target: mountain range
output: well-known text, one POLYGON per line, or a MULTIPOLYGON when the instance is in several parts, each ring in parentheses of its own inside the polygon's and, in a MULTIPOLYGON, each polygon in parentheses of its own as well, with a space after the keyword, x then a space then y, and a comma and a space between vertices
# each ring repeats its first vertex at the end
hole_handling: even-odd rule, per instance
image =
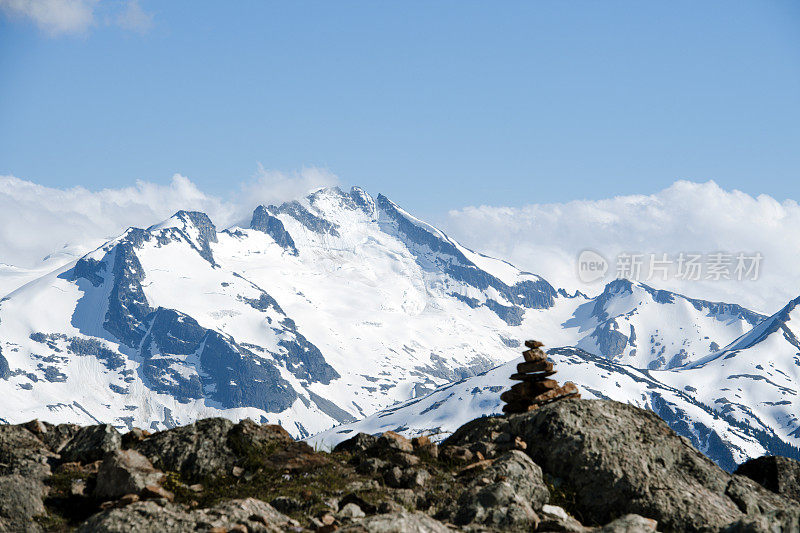
POLYGON ((0 272, 0 388, 0 420, 11 424, 37 418, 51 422, 112 423, 118 427, 162 430, 212 415, 282 424, 293 436, 332 446, 356 430, 447 434, 472 417, 499 412, 499 396, 516 364, 522 339, 535 338, 546 342, 561 379, 574 381, 586 397, 611 398, 651 409, 721 465, 727 468, 765 452, 795 453, 800 440, 798 385, 800 381, 799 298, 770 318, 735 304, 695 299, 623 279, 611 281, 597 296, 566 292, 541 277, 466 248, 436 228, 412 216, 383 195, 374 198, 356 186, 347 193, 337 188, 321 189, 298 201, 256 207, 249 222, 219 231, 204 212, 182 211, 154 226, 133 229, 53 271, 22 271, 6 265, 0 272))

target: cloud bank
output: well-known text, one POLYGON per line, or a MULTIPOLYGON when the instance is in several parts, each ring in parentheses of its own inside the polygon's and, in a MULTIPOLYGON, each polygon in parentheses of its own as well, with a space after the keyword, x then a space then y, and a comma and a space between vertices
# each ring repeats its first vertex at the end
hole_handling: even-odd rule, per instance
POLYGON ((161 221, 182 209, 205 211, 220 228, 249 219, 253 209, 260 203, 277 203, 297 198, 318 187, 334 185, 338 182, 336 175, 314 167, 288 173, 264 170, 260 165, 252 180, 242 184, 230 198, 221 198, 205 193, 186 177, 176 174, 167 185, 141 181, 130 187, 93 191, 80 187, 66 189, 50 188, 11 176, 0 176, 0 262, 28 268, 36 267, 47 254, 63 254, 62 262, 69 259, 71 255, 83 253, 132 226, 145 227, 161 221))
POLYGON ((720 251, 734 253, 762 253, 761 271, 757 280, 698 280, 675 279, 671 273, 666 281, 660 278, 649 282, 654 287, 675 290, 694 297, 740 303, 761 312, 772 313, 800 294, 800 206, 793 200, 779 201, 767 195, 754 197, 739 191, 726 191, 713 182, 701 183, 679 181, 656 194, 622 196, 594 201, 578 201, 554 204, 534 204, 521 207, 468 207, 449 212, 444 228, 453 237, 476 250, 508 260, 523 269, 540 274, 558 286, 595 294, 603 285, 581 283, 578 278, 576 260, 582 250, 591 249, 605 256, 611 265, 606 281, 616 276, 615 261, 619 253, 677 256, 680 252, 710 254, 720 251))
POLYGON ((41 30, 52 37, 73 34, 84 34, 101 19, 108 25, 114 25, 129 31, 145 32, 153 26, 153 15, 143 10, 137 0, 124 0, 120 2, 108 2, 101 5, 99 0, 0 0, 0 9, 13 18, 22 18, 31 20, 41 30), (100 16, 99 11, 106 11, 105 16, 100 16))
MULTIPOLYGON (((507 260, 521 268, 542 275, 556 286, 596 295, 616 273, 614 261, 619 253, 662 254, 732 252, 760 253, 763 257, 758 280, 682 280, 674 278, 653 280, 648 283, 699 298, 739 303, 769 315, 800 294, 800 204, 791 200, 780 202, 767 195, 754 197, 738 191, 726 191, 713 182, 703 183, 680 181, 655 194, 622 196, 607 199, 551 204, 534 204, 521 207, 472 206, 449 212, 443 227, 451 236, 475 250, 507 260), (582 250, 592 249, 610 260, 610 269, 604 280, 593 283, 580 282, 575 261, 582 250)), ((296 199, 317 188, 339 184, 337 176, 326 170, 312 167, 293 172, 278 172, 259 167, 250 180, 239 185, 229 197, 223 198, 204 192, 188 178, 177 174, 165 185, 141 181, 130 187, 92 191, 80 187, 64 189, 46 187, 11 176, 0 176, 0 262, 35 268, 47 254, 56 254, 49 264, 62 263, 97 246, 131 226, 146 227, 167 218, 180 209, 205 211, 220 228, 248 223, 254 206, 296 199)))

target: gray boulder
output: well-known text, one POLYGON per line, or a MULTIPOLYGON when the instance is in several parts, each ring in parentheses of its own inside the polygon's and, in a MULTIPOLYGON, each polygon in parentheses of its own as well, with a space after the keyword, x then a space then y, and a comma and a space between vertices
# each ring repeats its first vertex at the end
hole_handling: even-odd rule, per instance
POLYGON ((519 528, 530 529, 540 523, 536 511, 541 509, 549 500, 550 494, 544 483, 542 471, 528 456, 519 451, 513 451, 503 455, 497 459, 486 469, 476 473, 457 502, 451 514, 454 523, 459 525, 480 524, 500 529, 519 528))
POLYGON ((591 530, 582 525, 578 520, 571 516, 561 507, 550 505, 544 505, 541 510, 537 513, 540 517, 539 530, 546 531, 568 533, 585 533, 591 530))
POLYGON ((46 492, 43 484, 38 480, 28 478, 17 475, 0 476, 0 530, 11 531, 36 531, 40 528, 31 520, 35 517, 46 514, 43 498, 46 492))
POLYGON ((750 478, 771 491, 793 499, 800 502, 800 462, 793 459, 777 456, 766 456, 749 460, 738 467, 735 473, 750 478))
POLYGON ((148 458, 157 467, 163 470, 179 471, 190 478, 202 478, 207 476, 234 475, 238 477, 248 468, 256 469, 264 466, 272 468, 289 469, 314 466, 326 461, 305 442, 295 441, 285 429, 277 425, 261 425, 247 419, 235 424, 224 418, 209 418, 184 426, 157 433, 136 444, 135 448, 148 458))
POLYGON ((136 449, 149 459, 155 465, 164 470, 179 471, 191 476, 201 477, 229 472, 235 463, 235 456, 226 444, 229 431, 235 425, 230 420, 219 418, 209 418, 184 426, 157 433, 149 437, 137 445, 136 449))
POLYGON ((53 453, 60 453, 65 444, 74 437, 81 427, 75 424, 61 424, 55 425, 37 420, 33 420, 22 425, 32 433, 50 449, 53 453))
POLYGON ((344 533, 452 533, 450 529, 443 524, 421 512, 407 512, 403 511, 368 517, 355 524, 337 530, 344 533))
POLYGON ((735 522, 722 530, 722 533, 795 533, 800 532, 800 508, 790 508, 781 510, 771 511, 764 514, 747 516, 735 522))
POLYGON ((743 517, 746 512, 768 512, 791 505, 789 501, 739 477, 726 473, 669 428, 667 424, 652 412, 617 402, 596 400, 563 400, 525 414, 474 420, 461 428, 447 440, 446 444, 464 445, 482 440, 491 441, 493 435, 504 432, 523 438, 527 445, 527 452, 533 459, 571 501, 570 511, 589 523, 604 524, 625 514, 635 514, 654 519, 666 530, 695 531, 718 529, 743 517))
POLYGON ((333 452, 361 453, 376 445, 379 437, 364 433, 358 433, 353 437, 339 443, 333 448, 333 452))
POLYGON ((142 454, 134 450, 114 451, 104 459, 97 474, 97 480, 94 495, 100 499, 111 499, 120 497, 126 494, 139 494, 146 486, 160 483, 164 474, 154 468, 151 462, 142 454))
POLYGON ((63 462, 73 462, 88 463, 100 460, 107 454, 121 449, 121 435, 110 423, 80 428, 75 434, 63 447, 61 451, 61 458, 63 462))
POLYGON ((30 479, 42 480, 51 474, 49 463, 55 456, 45 444, 32 433, 22 426, 16 425, 2 425, 0 429, 0 475, 10 475, 17 474, 30 479))
POLYGON ((634 514, 628 514, 617 519, 597 530, 598 533, 655 533, 657 530, 657 521, 634 514))
POLYGON ((241 500, 232 500, 207 509, 187 511, 182 507, 174 504, 159 505, 152 501, 137 502, 123 507, 106 510, 91 517, 79 527, 78 532, 85 533, 127 533, 133 531, 149 531, 163 533, 179 533, 195 531, 207 531, 217 527, 221 530, 231 530, 235 527, 245 527, 247 532, 258 533, 274 533, 286 531, 289 527, 296 527, 297 523, 277 511, 268 504, 259 500, 249 498, 241 500))

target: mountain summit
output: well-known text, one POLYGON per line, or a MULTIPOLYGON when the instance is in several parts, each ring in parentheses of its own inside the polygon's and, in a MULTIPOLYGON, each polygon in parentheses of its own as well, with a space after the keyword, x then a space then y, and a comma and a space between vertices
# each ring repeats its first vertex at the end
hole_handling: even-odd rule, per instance
MULTIPOLYGON (((704 375, 695 365, 760 324, 764 317, 736 305, 706 302, 622 280, 613 281, 597 297, 570 296, 541 277, 473 251, 415 217, 381 194, 374 198, 356 186, 347 193, 336 187, 319 190, 297 201, 255 207, 249 223, 219 231, 204 212, 182 211, 147 229, 133 228, 65 267, 27 283, 0 301, 0 391, 5 399, 0 419, 13 423, 38 418, 54 422, 111 423, 121 428, 138 426, 159 430, 214 416, 282 424, 294 437, 306 437, 339 424, 353 423, 400 402, 413 401, 460 380, 474 378, 517 357, 518 339, 535 336, 554 346, 575 347, 560 369, 598 367, 606 381, 588 380, 593 394, 654 407, 637 387, 622 387, 615 376, 641 383, 652 379, 693 405, 677 418, 690 425, 699 415, 685 413, 725 411, 711 396, 698 400, 699 391, 740 404, 742 413, 761 401, 796 409, 795 401, 780 391, 795 390, 797 381, 769 391, 764 399, 730 397, 714 386, 684 388, 683 376, 704 375)), ((763 414, 760 430, 778 439, 797 439, 798 422, 780 414, 763 414)), ((480 413, 490 413, 496 406, 490 401, 472 406, 480 413)), ((736 457, 749 455, 753 446, 739 443, 736 457)), ((747 373, 771 380, 757 368, 747 373)))

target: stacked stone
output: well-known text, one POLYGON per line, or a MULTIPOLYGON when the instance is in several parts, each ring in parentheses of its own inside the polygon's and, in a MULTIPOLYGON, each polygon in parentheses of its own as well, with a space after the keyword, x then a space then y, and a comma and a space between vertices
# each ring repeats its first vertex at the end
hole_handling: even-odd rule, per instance
POLYGON ((517 364, 517 373, 510 375, 511 380, 520 381, 501 395, 501 400, 506 403, 502 410, 507 414, 528 412, 537 409, 541 406, 565 398, 581 398, 577 388, 573 382, 566 382, 563 386, 559 386, 558 381, 549 378, 556 373, 552 362, 548 361, 546 353, 541 349, 543 343, 533 340, 529 340, 524 342, 528 349, 523 352, 524 362, 517 364))

